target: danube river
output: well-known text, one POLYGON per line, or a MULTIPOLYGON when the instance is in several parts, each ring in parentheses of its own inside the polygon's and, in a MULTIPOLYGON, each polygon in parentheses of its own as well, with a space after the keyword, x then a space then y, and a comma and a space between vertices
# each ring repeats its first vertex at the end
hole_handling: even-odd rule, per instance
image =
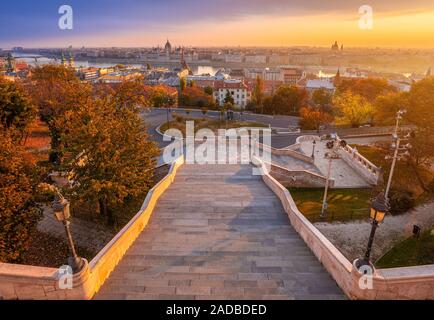
MULTIPOLYGON (((59 60, 54 59, 35 54, 13 53, 14 58, 24 61, 30 65, 34 66, 52 63, 59 63, 59 60)), ((77 60, 74 64, 78 67, 94 67, 101 68, 114 66, 120 63, 115 62, 96 62, 81 60, 77 60)), ((220 69, 209 65, 201 65, 195 66, 190 66, 194 74, 209 74, 213 75, 220 69)), ((141 64, 133 63, 126 65, 139 68, 144 66, 147 64, 141 64)), ((155 65, 159 66, 157 62, 155 65)), ((168 68, 170 69, 170 65, 168 68)))

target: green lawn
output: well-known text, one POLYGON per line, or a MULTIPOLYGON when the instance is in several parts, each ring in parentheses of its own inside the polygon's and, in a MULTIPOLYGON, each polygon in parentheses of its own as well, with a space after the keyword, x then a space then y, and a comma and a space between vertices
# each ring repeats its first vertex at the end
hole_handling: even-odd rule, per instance
POLYGON ((288 188, 299 210, 312 222, 325 221, 329 222, 340 221, 345 221, 365 219, 369 218, 370 200, 372 196, 371 189, 329 189, 327 200, 328 204, 327 214, 325 218, 320 218, 324 188, 288 188))
POLYGON ((422 232, 419 239, 415 239, 414 237, 410 237, 399 243, 378 260, 374 265, 378 268, 389 268, 410 266, 421 265, 434 264, 434 229, 422 232))

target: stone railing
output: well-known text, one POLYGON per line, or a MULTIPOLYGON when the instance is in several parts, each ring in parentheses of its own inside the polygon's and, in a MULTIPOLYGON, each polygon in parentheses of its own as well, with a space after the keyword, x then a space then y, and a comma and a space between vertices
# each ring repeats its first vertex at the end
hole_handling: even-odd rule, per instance
POLYGON ((434 299, 434 265, 419 266, 402 268, 384 269, 375 269, 370 279, 372 280, 372 287, 365 289, 360 284, 365 284, 365 276, 360 273, 354 265, 311 223, 304 216, 298 209, 288 190, 281 185, 278 181, 269 174, 268 174, 264 164, 259 158, 255 157, 251 161, 257 166, 262 167, 263 174, 262 176, 263 180, 267 185, 280 199, 293 227, 343 291, 350 299, 434 299))
MULTIPOLYGON (((383 170, 379 167, 378 167, 360 154, 356 149, 348 145, 343 148, 338 149, 342 159, 359 174, 371 184, 376 185, 382 181, 383 175, 383 170)), ((342 140, 339 137, 338 142, 342 140)))
MULTIPOLYGON (((277 179, 280 183, 286 187, 304 187, 313 188, 324 187, 326 183, 326 177, 310 171, 306 170, 290 170, 275 164, 269 164, 271 171, 271 176, 277 179)), ((329 179, 329 186, 333 187, 335 182, 334 179, 329 179)))
POLYGON ((183 155, 173 162, 167 175, 149 191, 139 211, 129 222, 92 260, 90 263, 86 262, 81 272, 73 275, 71 289, 63 289, 59 288, 59 269, 23 265, 0 263, 0 299, 90 299, 97 292, 137 237, 147 224, 153 211, 157 201, 161 195, 173 182, 178 169, 184 162, 183 155))
POLYGON ((310 163, 314 163, 314 159, 300 152, 296 151, 295 150, 286 148, 287 149, 278 149, 268 145, 263 144, 259 142, 255 142, 258 144, 259 148, 265 151, 269 152, 273 155, 280 156, 289 156, 302 161, 310 163))

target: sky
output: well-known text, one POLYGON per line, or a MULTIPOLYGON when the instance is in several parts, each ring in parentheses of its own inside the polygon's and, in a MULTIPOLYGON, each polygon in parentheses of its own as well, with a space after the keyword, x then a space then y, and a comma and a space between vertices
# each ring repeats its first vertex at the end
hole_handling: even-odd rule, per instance
POLYGON ((35 47, 65 47, 71 45, 75 47, 122 47, 163 46, 167 38, 173 45, 194 46, 329 46, 336 40, 348 47, 407 47, 434 48, 434 0, 220 0, 61 0, 45 0, 41 1, 27 0, 3 2, 0 14, 0 48, 9 48, 14 46, 35 47), (69 4, 73 10, 73 30, 61 30, 58 26, 58 21, 61 16, 58 12, 60 5, 69 4), (373 11, 373 29, 360 29, 359 22, 361 15, 358 8, 362 5, 369 5, 373 11))

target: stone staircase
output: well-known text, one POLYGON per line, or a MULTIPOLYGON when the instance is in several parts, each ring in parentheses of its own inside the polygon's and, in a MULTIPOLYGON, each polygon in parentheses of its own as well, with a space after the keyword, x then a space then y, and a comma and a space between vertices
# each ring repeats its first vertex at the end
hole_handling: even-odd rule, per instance
POLYGON ((261 177, 252 175, 252 167, 248 165, 184 165, 179 170, 174 182, 161 197, 158 202, 149 224, 139 236, 97 294, 94 299, 341 299, 346 297, 292 227, 279 200, 269 188, 262 182, 261 177))

